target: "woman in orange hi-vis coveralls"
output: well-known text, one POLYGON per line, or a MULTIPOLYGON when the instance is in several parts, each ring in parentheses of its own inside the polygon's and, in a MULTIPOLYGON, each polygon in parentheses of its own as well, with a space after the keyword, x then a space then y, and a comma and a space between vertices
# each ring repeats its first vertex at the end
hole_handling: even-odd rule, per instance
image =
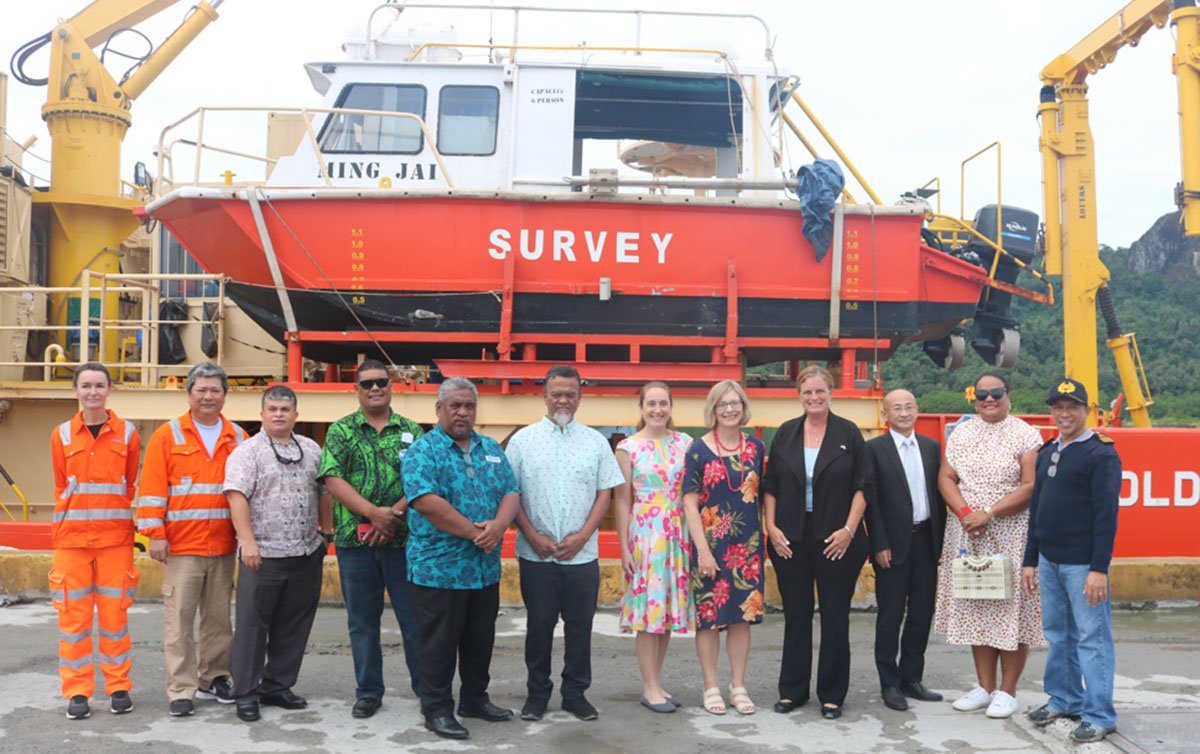
POLYGON ((55 510, 53 520, 54 564, 48 577, 51 594, 60 619, 59 664, 63 694, 69 701, 66 716, 72 720, 90 717, 89 699, 95 689, 92 631, 94 611, 98 613, 100 663, 112 713, 121 714, 132 710, 130 671, 132 651, 127 622, 127 609, 133 600, 139 575, 133 564, 134 523, 131 502, 135 494, 140 444, 136 428, 106 408, 112 381, 105 366, 87 362, 76 370, 72 386, 82 409, 70 420, 56 427, 51 436, 51 450, 55 483, 55 510))

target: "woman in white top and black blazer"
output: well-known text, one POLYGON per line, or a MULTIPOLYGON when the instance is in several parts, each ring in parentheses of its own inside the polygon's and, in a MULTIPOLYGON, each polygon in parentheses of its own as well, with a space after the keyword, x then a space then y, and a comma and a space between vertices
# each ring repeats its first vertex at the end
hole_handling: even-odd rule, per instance
POLYGON ((857 579, 870 549, 862 525, 866 504, 863 492, 868 479, 869 465, 861 432, 854 423, 830 412, 834 380, 828 371, 815 365, 801 371, 796 382, 806 414, 781 425, 772 443, 763 484, 768 547, 784 606, 785 632, 776 712, 787 713, 808 701, 812 662, 813 583, 818 587, 821 609, 821 643, 816 686, 824 718, 838 718, 848 690, 850 661, 849 610, 857 579), (811 512, 808 504, 811 477, 811 512))

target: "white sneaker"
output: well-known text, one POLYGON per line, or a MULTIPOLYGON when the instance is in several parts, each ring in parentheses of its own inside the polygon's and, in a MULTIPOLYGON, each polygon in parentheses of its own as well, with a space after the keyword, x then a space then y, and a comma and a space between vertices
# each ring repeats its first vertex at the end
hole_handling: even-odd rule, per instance
POLYGON ((992 704, 994 694, 985 690, 981 686, 977 686, 953 702, 953 709, 960 711, 974 711, 988 707, 992 704))
POLYGON ((992 696, 992 700, 986 711, 987 717, 1000 719, 1009 717, 1017 711, 1019 706, 1016 698, 1001 690, 997 690, 992 696))

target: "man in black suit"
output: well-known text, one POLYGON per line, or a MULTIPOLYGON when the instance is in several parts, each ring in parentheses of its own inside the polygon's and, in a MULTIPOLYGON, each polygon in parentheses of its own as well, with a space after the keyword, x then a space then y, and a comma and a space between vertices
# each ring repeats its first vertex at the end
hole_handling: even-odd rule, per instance
POLYGON ((875 658, 885 705, 896 710, 908 710, 906 697, 924 701, 941 701, 943 696, 931 691, 922 684, 925 651, 934 614, 938 560, 941 552, 946 509, 936 486, 941 454, 939 443, 913 431, 919 413, 915 397, 906 390, 894 390, 884 397, 882 411, 890 431, 865 443, 873 472, 866 490, 869 536, 876 579, 877 614, 875 646, 875 658))

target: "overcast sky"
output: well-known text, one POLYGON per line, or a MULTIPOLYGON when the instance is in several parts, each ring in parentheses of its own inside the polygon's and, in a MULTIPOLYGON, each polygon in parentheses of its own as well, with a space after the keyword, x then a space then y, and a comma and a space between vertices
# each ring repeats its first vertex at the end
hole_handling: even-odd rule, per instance
MULTIPOLYGON (((778 65, 801 79, 801 93, 886 202, 936 176, 942 177, 944 212, 958 214, 961 159, 997 139, 1003 143, 1003 201, 1043 213, 1037 113, 1040 69, 1115 12, 1121 4, 1079 0, 956 0, 827 2, 744 0, 740 3, 641 1, 628 4, 644 9, 738 10, 759 15, 771 26, 778 65)), ((346 31, 378 3, 353 0, 225 0, 218 20, 136 101, 121 163, 128 169, 138 159, 148 163, 162 127, 200 105, 316 105, 319 101, 300 65, 308 60, 339 60, 346 31)), ((1177 100, 1170 62, 1174 34, 1169 27, 1149 32, 1139 47, 1123 49, 1114 65, 1089 79, 1091 122, 1096 143, 1101 243, 1126 246, 1173 206, 1172 188, 1179 179, 1177 100)), ((762 34, 754 25, 672 20, 669 26, 646 22, 643 43, 667 46, 735 46, 747 60, 761 61, 762 34)), ((43 0, 5 3, 0 45, 4 66, 17 47, 85 7, 84 0, 43 0)), ((48 158, 50 141, 39 115, 46 90, 27 87, 9 79, 8 131, 16 140, 39 136, 31 152, 48 158)), ((571 30, 561 21, 539 25, 522 23, 522 41, 562 44, 604 43, 606 25, 595 19, 571 30)), ((968 170, 967 214, 995 198, 994 159, 968 170)), ((179 23, 190 4, 185 1, 140 26, 156 44, 179 23)), ((474 21, 462 11, 445 11, 438 17, 453 21, 463 42, 473 28, 487 29, 486 13, 474 21)), ((128 53, 144 50, 145 43, 127 34, 113 45, 128 53)), ((45 75, 48 56, 43 52, 30 61, 28 74, 45 75)), ((48 179, 47 164, 28 158, 25 167, 48 179)), ((497 37, 512 22, 497 13, 497 37)))

